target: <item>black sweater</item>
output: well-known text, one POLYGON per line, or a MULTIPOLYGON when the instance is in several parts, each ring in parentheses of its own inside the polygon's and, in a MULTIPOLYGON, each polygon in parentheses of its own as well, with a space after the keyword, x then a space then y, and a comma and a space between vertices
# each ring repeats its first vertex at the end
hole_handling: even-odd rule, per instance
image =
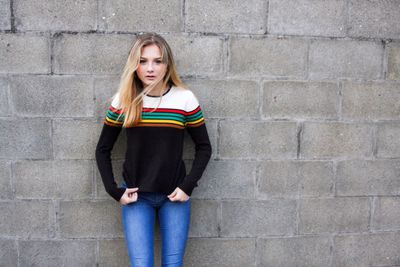
MULTIPOLYGON (((142 119, 136 127, 125 128, 127 137, 125 160, 123 166, 123 171, 122 175, 128 188, 139 187, 138 192, 158 192, 170 194, 178 187, 190 196, 194 188, 198 186, 197 182, 201 177, 210 159, 212 150, 202 111, 197 98, 191 90, 173 86, 161 97, 146 95, 143 101, 142 119), (191 171, 187 175, 185 164, 182 158, 184 134, 186 128, 195 144, 195 155, 191 171), (152 112, 157 105, 161 98, 161 103, 156 110, 152 112)), ((117 92, 107 111, 95 154, 97 164, 105 189, 115 200, 119 201, 126 189, 119 187, 115 181, 111 161, 111 151, 122 129, 124 115, 118 107, 119 103, 119 96, 117 92)))

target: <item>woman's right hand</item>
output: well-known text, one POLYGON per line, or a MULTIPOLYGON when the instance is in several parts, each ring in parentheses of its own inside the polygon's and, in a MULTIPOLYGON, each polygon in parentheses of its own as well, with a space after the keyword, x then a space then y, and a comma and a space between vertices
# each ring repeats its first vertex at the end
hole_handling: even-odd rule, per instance
POLYGON ((126 188, 125 192, 124 193, 119 201, 120 204, 125 205, 130 203, 135 202, 137 201, 138 195, 137 190, 138 192, 138 187, 134 188, 126 188))

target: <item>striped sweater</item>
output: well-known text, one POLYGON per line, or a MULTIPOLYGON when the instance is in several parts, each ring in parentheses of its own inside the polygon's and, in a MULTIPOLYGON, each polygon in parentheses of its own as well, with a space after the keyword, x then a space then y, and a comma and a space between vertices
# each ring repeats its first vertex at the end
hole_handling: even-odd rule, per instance
MULTIPOLYGON (((191 90, 173 86, 164 93, 160 102, 160 96, 145 95, 143 102, 142 117, 137 126, 125 128, 127 137, 125 159, 123 165, 122 176, 128 188, 139 187, 138 192, 160 192, 166 194, 172 193, 177 186, 190 196, 198 181, 201 177, 210 159, 212 150, 202 111, 197 98, 191 90), (185 128, 195 143, 195 155, 191 171, 187 174, 185 164, 182 158, 185 128), (158 108, 154 110, 159 103, 158 108)), ((119 108, 119 97, 118 92, 114 97, 106 113, 103 126, 96 149, 96 161, 105 189, 118 202, 126 189, 117 186, 112 169, 111 158, 111 151, 123 127, 124 115, 119 108)))

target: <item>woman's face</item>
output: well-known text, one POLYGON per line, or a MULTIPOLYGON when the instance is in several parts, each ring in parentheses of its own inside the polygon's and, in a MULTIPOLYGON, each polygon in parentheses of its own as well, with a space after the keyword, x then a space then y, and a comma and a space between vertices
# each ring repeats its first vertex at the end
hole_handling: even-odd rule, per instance
POLYGON ((140 61, 138 68, 136 72, 139 78, 142 82, 145 87, 152 83, 156 80, 160 79, 160 82, 165 75, 167 67, 166 63, 162 63, 161 52, 158 46, 154 44, 143 46, 140 61))

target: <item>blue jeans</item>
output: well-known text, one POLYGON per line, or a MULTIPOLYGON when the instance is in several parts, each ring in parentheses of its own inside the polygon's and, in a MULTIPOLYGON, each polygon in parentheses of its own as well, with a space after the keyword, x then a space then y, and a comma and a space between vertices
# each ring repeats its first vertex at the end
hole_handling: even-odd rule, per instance
MULTIPOLYGON (((166 194, 153 192, 138 192, 138 197, 137 201, 126 205, 122 205, 122 218, 124 229, 124 233, 129 256, 132 267, 154 267, 154 229, 156 216, 156 212, 158 212, 162 245, 162 267, 182 267, 188 235, 190 222, 191 204, 191 199, 184 202, 177 201, 177 202, 170 201, 166 194)), ((122 187, 126 188, 125 183, 122 187)))

